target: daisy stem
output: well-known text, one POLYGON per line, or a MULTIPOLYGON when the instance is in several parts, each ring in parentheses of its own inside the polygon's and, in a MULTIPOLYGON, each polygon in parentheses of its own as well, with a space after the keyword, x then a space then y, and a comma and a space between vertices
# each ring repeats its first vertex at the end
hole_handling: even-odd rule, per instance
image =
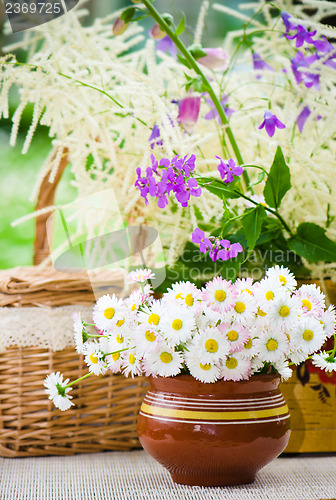
POLYGON ((108 338, 108 336, 107 335, 103 335, 97 334, 98 335, 92 334, 87 334, 88 337, 103 338, 108 338))
POLYGON ((104 356, 104 361, 106 357, 106 356, 111 355, 125 351, 131 349, 135 349, 136 346, 132 346, 134 347, 128 347, 115 351, 109 353, 105 353, 104 356))
MULTIPOLYGON (((223 125, 225 125, 225 130, 237 160, 240 165, 245 164, 233 133, 229 125, 229 122, 221 103, 218 97, 214 91, 208 79, 199 66, 191 53, 171 28, 166 21, 151 3, 151 0, 142 0, 152 18, 156 21, 165 33, 166 33, 183 55, 191 68, 200 76, 203 82, 204 86, 208 93, 218 113, 223 125)), ((250 185, 250 180, 247 172, 244 169, 243 174, 243 178, 246 188, 250 185)))
POLYGON ((93 372, 90 372, 88 373, 82 377, 77 379, 72 382, 71 382, 64 387, 67 388, 86 378, 93 374, 93 372))

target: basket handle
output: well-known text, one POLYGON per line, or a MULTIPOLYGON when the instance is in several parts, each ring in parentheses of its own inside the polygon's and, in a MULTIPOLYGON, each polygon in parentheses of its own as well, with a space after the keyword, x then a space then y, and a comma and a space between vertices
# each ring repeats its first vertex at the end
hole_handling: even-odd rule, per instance
MULTIPOLYGON (((43 178, 40 187, 35 208, 37 211, 53 205, 57 186, 68 163, 68 148, 63 148, 62 154, 58 164, 56 174, 52 182, 50 182, 50 178, 51 170, 54 169, 54 162, 59 153, 58 149, 55 150, 50 161, 50 167, 43 178)), ((47 235, 47 221, 50 216, 50 212, 36 217, 35 231, 34 252, 33 260, 34 265, 38 265, 50 255, 50 250, 47 235)))

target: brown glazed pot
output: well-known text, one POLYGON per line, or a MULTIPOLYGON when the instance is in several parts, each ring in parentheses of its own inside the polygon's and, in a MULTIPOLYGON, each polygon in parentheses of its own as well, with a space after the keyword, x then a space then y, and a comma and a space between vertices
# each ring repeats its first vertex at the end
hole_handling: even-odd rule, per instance
POLYGON ((138 433, 141 444, 146 451, 169 471, 174 482, 183 484, 199 486, 221 486, 243 484, 253 482, 257 471, 277 457, 286 447, 290 434, 290 418, 287 406, 279 389, 279 377, 275 375, 254 375, 249 380, 236 382, 226 381, 219 381, 215 383, 201 383, 189 375, 180 375, 175 377, 165 378, 149 378, 150 386, 140 410, 138 421, 138 433))

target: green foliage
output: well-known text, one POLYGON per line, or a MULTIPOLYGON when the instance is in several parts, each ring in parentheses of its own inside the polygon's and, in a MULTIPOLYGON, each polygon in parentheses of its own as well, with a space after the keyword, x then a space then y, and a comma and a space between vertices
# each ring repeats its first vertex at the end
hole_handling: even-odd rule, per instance
POLYGON ((268 177, 265 184, 264 192, 263 192, 267 205, 277 210, 280 206, 282 200, 284 196, 291 187, 290 174, 290 170, 286 163, 280 146, 278 146, 276 152, 268 177))
MULTIPOLYGON (((223 195, 227 199, 235 199, 240 197, 239 193, 234 190, 235 182, 228 184, 224 183, 222 180, 211 177, 205 177, 197 177, 197 181, 200 186, 203 187, 213 194, 217 196, 223 200, 223 195)), ((238 176, 236 179, 238 180, 238 176)))
POLYGON ((259 205, 254 208, 250 210, 245 213, 242 219, 242 224, 247 242, 249 253, 253 250, 260 235, 263 221, 266 217, 266 213, 265 208, 261 205, 259 205))
POLYGON ((182 34, 184 32, 185 28, 185 15, 186 14, 182 13, 182 17, 175 31, 175 35, 178 36, 182 34))
POLYGON ((330 239, 325 234, 326 230, 313 223, 307 222, 308 223, 303 223, 298 226, 296 234, 288 241, 289 248, 294 251, 300 256, 311 262, 325 261, 330 262, 336 262, 336 243, 330 239))

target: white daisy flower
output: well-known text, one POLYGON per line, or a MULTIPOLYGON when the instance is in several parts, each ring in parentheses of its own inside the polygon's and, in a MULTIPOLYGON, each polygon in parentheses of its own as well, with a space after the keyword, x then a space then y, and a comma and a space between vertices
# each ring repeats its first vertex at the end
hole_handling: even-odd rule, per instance
POLYGON ((309 316, 304 316, 296 326, 295 331, 291 334, 291 340, 293 345, 296 350, 299 350, 308 355, 320 349, 325 339, 325 336, 323 331, 323 327, 320 321, 316 319, 309 316))
POLYGON ((139 322, 144 324, 156 330, 161 326, 160 324, 164 310, 164 309, 159 300, 154 300, 150 307, 146 305, 142 305, 142 310, 138 314, 138 318, 139 322))
POLYGON ((251 367, 251 361, 243 356, 239 353, 231 353, 227 358, 223 360, 221 368, 221 374, 224 380, 232 380, 234 381, 245 380, 249 378, 251 367))
POLYGON ((167 341, 169 345, 174 346, 186 341, 191 338, 196 326, 194 316, 190 310, 183 306, 176 305, 163 313, 160 323, 160 330, 163 336, 167 341))
POLYGON ((212 280, 208 282, 203 290, 203 300, 207 306, 211 307, 211 308, 220 313, 224 313, 229 311, 232 309, 237 293, 234 288, 230 281, 228 281, 220 277, 217 277, 212 280))
POLYGON ((254 293, 253 278, 250 277, 246 278, 239 278, 235 281, 234 285, 235 291, 239 294, 244 291, 251 294, 252 295, 254 295, 254 293))
POLYGON ((319 368, 328 372, 336 371, 336 360, 335 355, 330 354, 324 351, 321 351, 321 352, 313 355, 311 359, 312 359, 312 361, 313 365, 319 368))
POLYGON ((219 322, 220 324, 221 317, 220 313, 219 313, 215 311, 209 307, 203 305, 202 308, 195 316, 196 327, 200 330, 204 330, 208 327, 215 327, 219 322))
POLYGON ((298 365, 302 363, 306 360, 307 356, 307 354, 303 352, 301 351, 303 350, 294 350, 290 352, 289 357, 290 361, 294 363, 296 365, 298 365))
POLYGON ((102 375, 106 372, 107 368, 106 360, 104 362, 104 353, 100 349, 99 343, 94 340, 86 343, 83 350, 85 357, 84 359, 88 366, 90 372, 94 373, 96 375, 102 375))
POLYGON ((134 334, 135 344, 140 354, 144 354, 148 352, 154 351, 158 351, 161 341, 162 343, 162 338, 161 334, 148 326, 143 324, 142 324, 137 327, 134 334))
POLYGON ((277 265, 267 270, 266 275, 270 279, 280 283, 283 287, 293 292, 295 290, 297 283, 293 273, 290 272, 288 268, 281 266, 281 267, 277 265))
POLYGON ((129 350, 122 353, 122 371, 127 378, 130 374, 132 378, 143 373, 141 357, 133 348, 129 350))
POLYGON ((250 373, 253 374, 260 372, 260 371, 264 366, 264 362, 260 359, 258 355, 251 359, 251 368, 250 373))
POLYGON ((166 343, 165 345, 161 345, 159 350, 148 353, 145 355, 143 363, 146 374, 146 376, 150 375, 166 377, 174 376, 180 373, 183 366, 183 360, 182 353, 176 351, 168 345, 166 343))
POLYGON ((185 352, 184 357, 185 357, 185 361, 191 375, 196 379, 202 382, 207 383, 212 383, 217 381, 221 376, 221 371, 220 367, 213 363, 209 362, 205 363, 202 355, 198 355, 198 352, 192 351, 194 352, 185 352))
POLYGON ((284 359, 281 359, 277 361, 272 363, 273 366, 277 371, 281 377, 281 381, 285 381, 289 379, 292 376, 293 372, 291 368, 289 366, 288 360, 284 359))
POLYGON ((69 382, 69 378, 63 381, 63 375, 59 372, 55 373, 52 373, 47 376, 44 382, 44 386, 46 389, 46 391, 49 395, 49 399, 52 400, 55 406, 63 411, 68 409, 74 404, 69 400, 73 397, 67 393, 72 390, 72 387, 66 387, 69 382))
POLYGON ((74 337, 76 349, 79 354, 83 354, 83 348, 85 340, 88 338, 84 328, 80 313, 75 312, 73 315, 74 322, 73 326, 74 330, 74 337))
POLYGON ((150 285, 144 285, 143 290, 141 289, 133 291, 127 299, 125 299, 125 304, 127 308, 133 312, 137 312, 140 306, 151 297, 152 291, 152 289, 150 285))
POLYGON ((335 332, 335 320, 336 322, 335 313, 335 306, 331 304, 328 308, 328 309, 322 312, 321 317, 319 317, 319 319, 322 325, 324 334, 326 338, 330 338, 335 332))
POLYGON ((142 283, 150 279, 155 279, 155 275, 150 269, 144 268, 146 269, 140 269, 140 268, 127 274, 126 278, 128 278, 129 282, 138 282, 142 283))
POLYGON ((285 333, 281 331, 273 331, 266 329, 259 335, 259 337, 256 341, 256 345, 259 352, 258 357, 263 361, 272 363, 281 359, 289 352, 289 344, 288 339, 285 333))
POLYGON ((265 314, 268 311, 272 301, 276 298, 282 293, 283 293, 284 289, 280 282, 269 278, 265 278, 255 285, 255 292, 254 294, 259 307, 265 314))
POLYGON ((93 315, 93 320, 97 328, 101 330, 109 331, 116 325, 117 321, 121 320, 125 317, 126 311, 122 299, 118 299, 115 294, 111 296, 107 294, 99 298, 94 308, 93 315))
POLYGON ((300 296, 307 296, 316 300, 320 305, 320 307, 325 307, 325 296, 323 292, 321 291, 320 287, 314 283, 312 284, 305 284, 301 285, 299 289, 297 290, 297 294, 300 296))
POLYGON ((294 293, 300 301, 301 307, 305 314, 312 315, 316 317, 321 315, 324 309, 325 305, 325 296, 315 284, 313 285, 303 285, 294 293))
POLYGON ((230 313, 234 321, 236 321, 242 324, 246 324, 250 323, 253 319, 255 315, 257 310, 257 306, 253 296, 248 293, 244 291, 239 294, 236 298, 233 304, 233 308, 230 313))
POLYGON ((291 329, 295 326, 299 319, 299 316, 301 312, 300 304, 296 296, 291 296, 287 293, 283 293, 272 301, 268 313, 268 320, 274 329, 275 328, 291 329))
POLYGON ((257 338, 255 337, 251 334, 249 338, 245 341, 240 351, 239 352, 241 356, 247 358, 247 359, 251 359, 259 353, 258 347, 257 344, 257 338))
POLYGON ((202 292, 193 284, 189 282, 180 282, 172 285, 172 289, 168 289, 167 293, 165 293, 162 299, 164 303, 166 300, 177 301, 178 303, 187 307, 194 311, 199 308, 199 302, 202 298, 202 292))
POLYGON ((225 358, 229 354, 230 350, 229 342, 223 334, 216 328, 209 328, 195 336, 192 342, 193 348, 193 352, 197 352, 199 357, 203 363, 215 363, 221 359, 225 358))
POLYGON ((249 338, 249 333, 240 323, 236 322, 230 323, 223 322, 218 325, 218 329, 225 337, 228 343, 229 348, 231 353, 241 349, 243 345, 249 338))
POLYGON ((113 352, 115 353, 106 356, 106 361, 108 369, 112 371, 112 373, 120 373, 121 371, 122 365, 123 363, 122 352, 113 352))

